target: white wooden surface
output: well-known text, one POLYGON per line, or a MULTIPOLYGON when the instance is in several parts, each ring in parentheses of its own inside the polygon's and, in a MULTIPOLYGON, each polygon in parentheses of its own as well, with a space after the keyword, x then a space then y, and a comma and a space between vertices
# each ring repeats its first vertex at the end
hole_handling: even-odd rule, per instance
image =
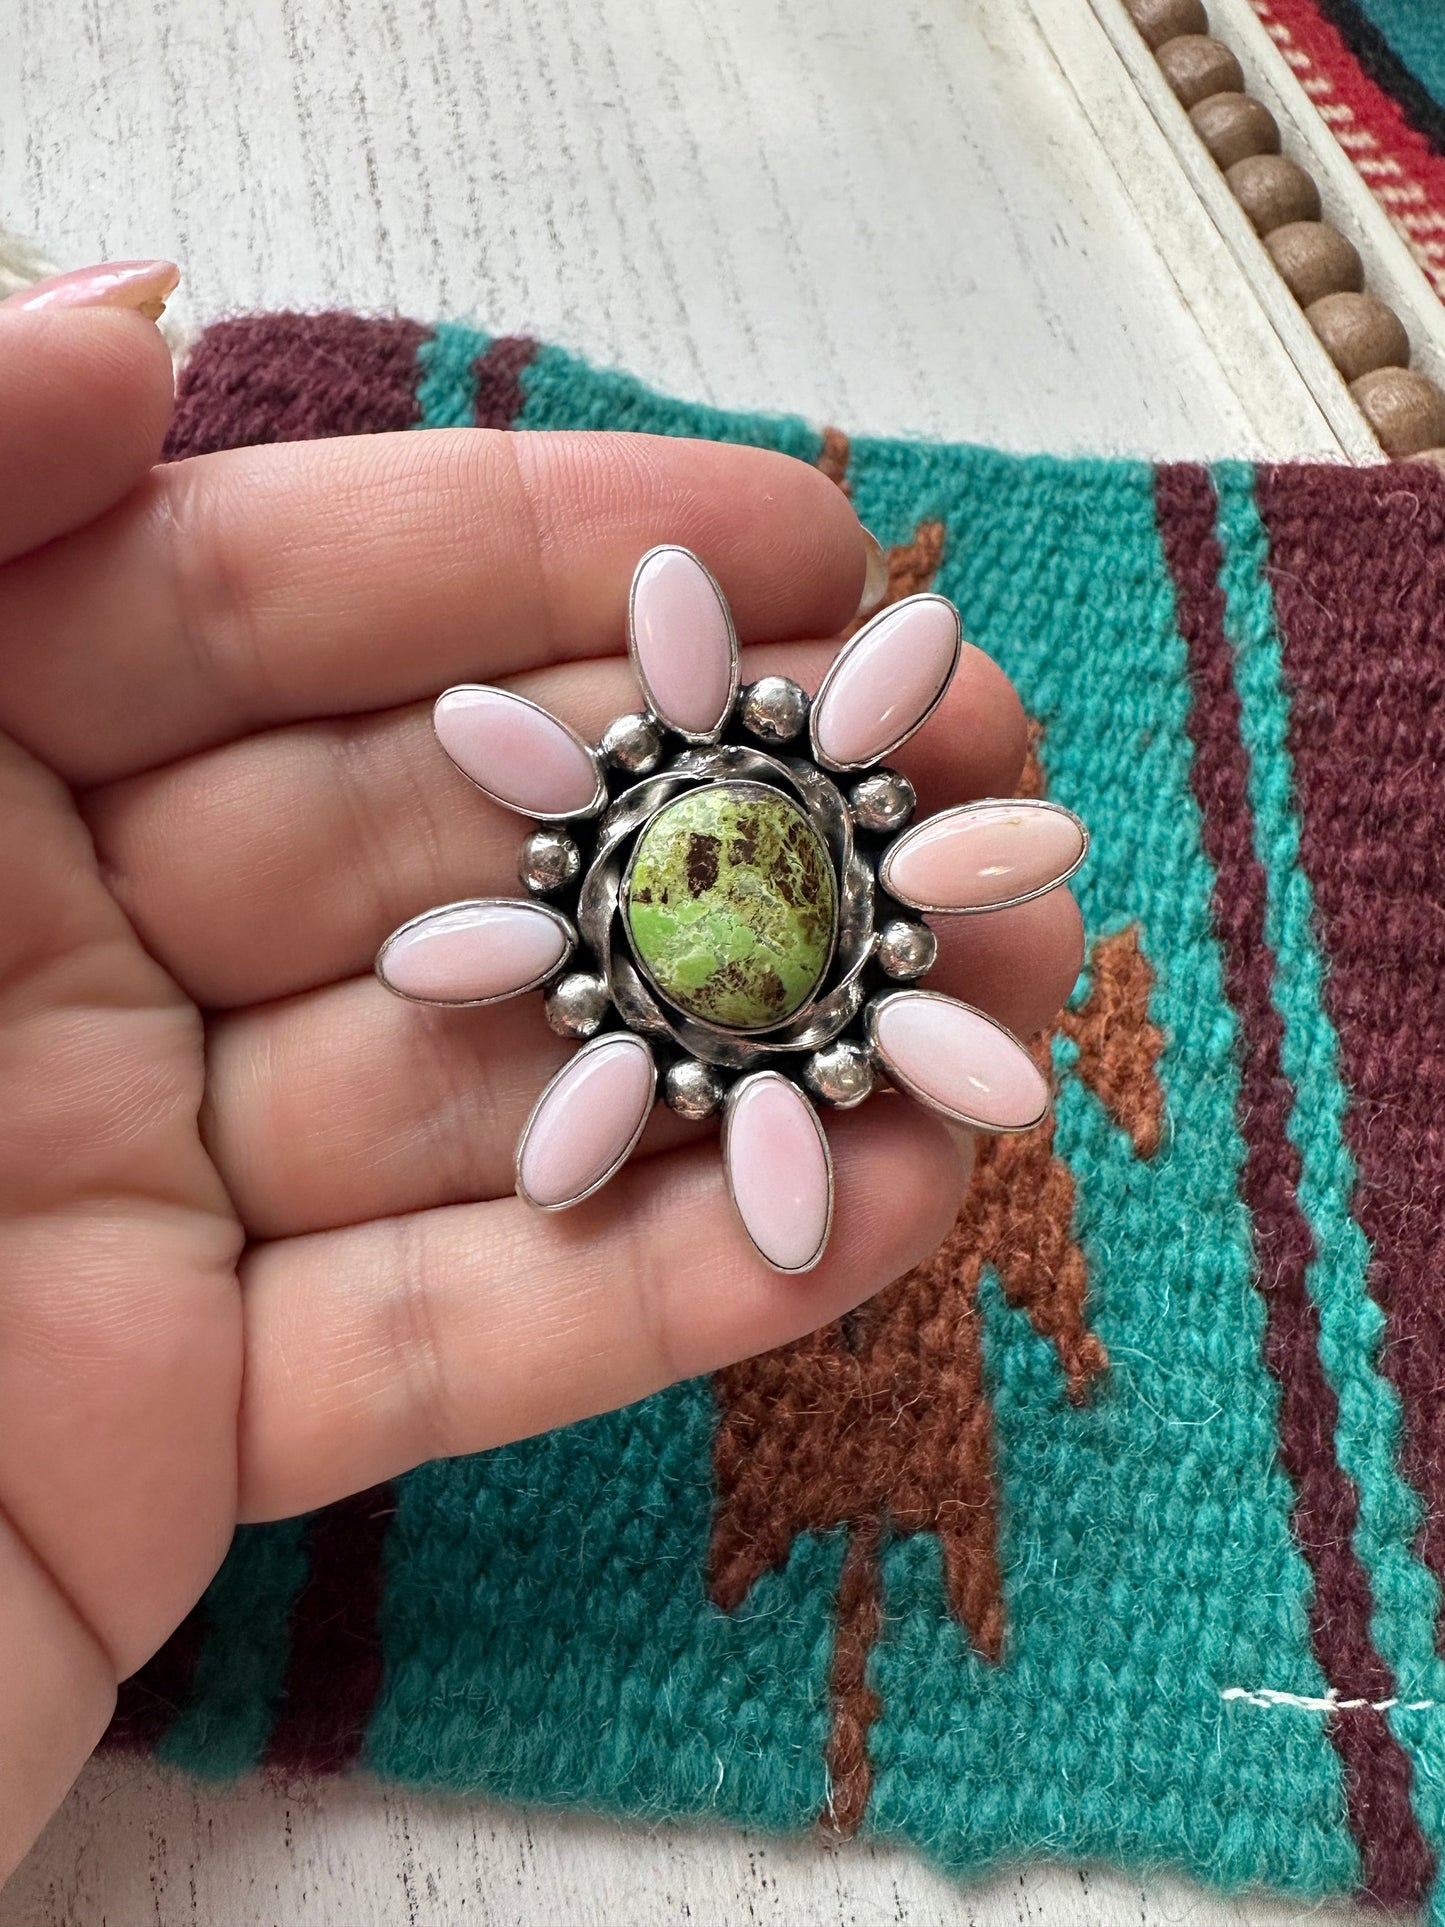
MULTIPOLYGON (((852 429, 965 437, 1012 447, 1186 455, 1336 455, 1340 443, 1084 0, 486 0, 6 0, 0 11, 0 216, 69 265, 106 256, 173 253, 187 272, 180 316, 193 325, 231 308, 332 305, 478 317, 499 330, 535 332, 685 395, 725 404, 793 409, 852 429)), ((0 1901, 0 1927, 370 1927, 370 1923, 757 1923, 1137 1927, 1276 1927, 1302 1910, 1205 1896, 1179 1883, 1035 1868, 965 1895, 906 1854, 857 1842, 842 1849, 448 1804, 346 1783, 294 1800, 263 1784, 203 1791, 151 1768, 95 1763, 0 1901)))
POLYGON ((1228 1900, 1156 1875, 1144 1883, 1107 1869, 1075 1870, 1033 1864, 966 1891, 903 1851, 856 1841, 840 1845, 674 1827, 624 1828, 591 1816, 513 1812, 477 1804, 403 1797, 359 1783, 330 1784, 295 1802, 255 1784, 219 1797, 166 1773, 103 1762, 92 1766, 37 1852, 0 1896, 2 1927, 465 1927, 765 1927, 1292 1927, 1365 1927, 1355 1913, 1246 1897, 1228 1900))
POLYGON ((1164 192, 1167 151, 1149 115, 1118 88, 1119 67, 1080 0, 895 0, 884 10, 867 0, 205 0, 8 0, 0 13, 0 196, 8 225, 33 232, 66 261, 170 251, 185 265, 184 312, 327 303, 480 316, 496 327, 538 332, 692 398, 792 409, 849 427, 970 437, 1016 447, 1160 453, 1332 452, 1335 440, 1194 196, 1164 192), (1100 126, 1089 127, 1065 69, 1079 61, 1100 126))

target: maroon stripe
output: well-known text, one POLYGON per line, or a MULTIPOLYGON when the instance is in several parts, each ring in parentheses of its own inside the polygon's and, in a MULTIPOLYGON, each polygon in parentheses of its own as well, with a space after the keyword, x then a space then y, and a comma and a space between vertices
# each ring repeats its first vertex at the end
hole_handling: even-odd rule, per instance
POLYGON ((1343 1130, 1359 1174, 1352 1209, 1372 1249, 1368 1285, 1388 1317, 1379 1366, 1399 1393, 1403 1411, 1402 1469, 1424 1500, 1419 1555, 1445 1585, 1445 533, 1445 479, 1421 464, 1405 469, 1264 471, 1258 498, 1270 534, 1273 582, 1292 717, 1290 742, 1299 790, 1302 854, 1330 967, 1324 991, 1351 1100, 1343 1130))
POLYGON ((268 1767, 306 1774, 341 1772, 354 1765, 363 1751, 368 1720, 381 1685, 383 1670, 379 1615, 384 1589, 384 1546, 396 1507, 393 1487, 383 1483, 314 1515, 308 1533, 310 1572, 293 1609, 290 1654, 282 1699, 266 1754, 268 1767))
POLYGON ((429 331, 405 319, 367 319, 344 313, 309 315, 280 313, 218 322, 206 330, 188 356, 178 382, 175 412, 165 451, 170 460, 238 446, 407 429, 419 422, 417 352, 429 331))
MULTIPOLYGON (((1238 1185, 1254 1226, 1255 1280, 1266 1312, 1265 1358, 1280 1387, 1279 1428, 1281 1458, 1296 1488, 1291 1526, 1313 1576, 1310 1637, 1321 1669, 1341 1697, 1379 1701, 1394 1695, 1394 1677, 1371 1641, 1369 1582, 1352 1547, 1358 1493, 1334 1455, 1338 1404, 1320 1360, 1318 1315, 1305 1281, 1314 1241, 1297 1196, 1300 1160, 1286 1130, 1294 1096, 1280 1062, 1283 1025, 1272 998, 1275 961, 1265 937, 1266 876, 1254 852, 1247 760, 1225 622, 1214 491, 1206 470, 1179 465, 1158 471, 1158 517, 1191 677, 1192 784, 1203 820, 1203 841, 1215 874, 1211 912, 1223 955, 1225 990, 1240 1022, 1238 1122, 1245 1152, 1238 1185)), ((1434 1861, 1410 1805, 1410 1762, 1381 1715, 1367 1707, 1331 1716, 1330 1734, 1341 1758, 1350 1826, 1360 1850, 1365 1890, 1377 1904, 1401 1908, 1421 1905, 1430 1887, 1434 1861)))
POLYGON ((153 1751, 190 1697, 204 1634, 204 1609, 200 1604, 191 1611, 157 1653, 119 1686, 115 1710, 101 1744, 128 1751, 153 1751))
POLYGON ((539 344, 531 338, 520 336, 496 337, 473 365, 475 385, 474 420, 477 426, 508 430, 515 426, 523 411, 527 399, 520 378, 536 357, 539 344))

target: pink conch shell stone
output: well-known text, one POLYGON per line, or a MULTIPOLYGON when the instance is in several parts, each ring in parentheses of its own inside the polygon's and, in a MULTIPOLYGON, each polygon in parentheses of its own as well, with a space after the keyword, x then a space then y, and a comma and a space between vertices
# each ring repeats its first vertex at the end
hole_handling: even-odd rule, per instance
POLYGON ((972 1008, 934 993, 903 992, 892 995, 879 1011, 875 1023, 875 1046, 885 1066, 906 1088, 958 1121, 985 1129, 1007 1131, 1026 1129, 1040 1121, 1048 1111, 1049 1093, 1045 1078, 1029 1053, 1006 1030, 972 1008))
POLYGON ((1068 811, 1046 804, 999 801, 965 805, 926 819, 903 834, 885 855, 880 874, 885 888, 901 902, 925 910, 954 911, 987 909, 1041 893, 1074 871, 1083 856, 1085 844, 1080 824, 1068 811))
POLYGON ((716 731, 726 718, 735 683, 735 644, 728 614, 716 585, 698 560, 685 550, 670 548, 653 552, 640 564, 632 590, 631 625, 636 667, 652 711, 666 725, 688 736, 706 736, 716 731))
POLYGON ((518 1159, 518 1190, 526 1200, 547 1209, 575 1203, 610 1178, 630 1154, 651 1109, 655 1086, 655 1065, 649 1045, 635 1034, 609 1034, 580 1049, 543 1090, 527 1126, 518 1159))
POLYGON ((840 768, 861 767, 893 751, 914 731, 946 688, 958 660, 962 637, 957 613, 950 603, 932 594, 909 598, 879 614, 844 647, 825 680, 813 709, 811 729, 814 748, 825 763, 840 768))
POLYGON ((500 1000, 537 985, 562 963, 571 946, 564 924, 545 909, 522 899, 465 901, 433 910, 398 930, 383 947, 377 967, 384 984, 402 996, 442 1004, 482 1003, 500 1000))
POLYGON ((496 800, 523 813, 540 818, 560 818, 588 811, 599 795, 599 769, 592 751, 565 725, 544 710, 504 689, 463 684, 445 691, 434 706, 434 725, 440 744, 465 775, 496 800))
POLYGON ((731 1102, 725 1131, 725 1154, 732 1197, 748 1235, 767 1263, 782 1272, 808 1270, 823 1254, 831 1221, 831 1160, 826 1141, 813 1108, 795 1086, 776 1073, 764 1072, 743 1080, 731 1102))

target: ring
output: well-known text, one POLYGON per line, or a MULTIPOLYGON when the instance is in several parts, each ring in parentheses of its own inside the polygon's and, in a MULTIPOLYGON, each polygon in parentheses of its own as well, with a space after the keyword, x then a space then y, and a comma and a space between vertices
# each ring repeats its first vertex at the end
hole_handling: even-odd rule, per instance
POLYGON ((1041 799, 982 799, 912 822, 917 801, 909 778, 885 764, 929 718, 947 693, 963 652, 960 613, 944 596, 922 593, 886 606, 844 644, 815 696, 776 674, 740 688, 740 651, 728 605, 707 567, 687 549, 662 545, 641 557, 628 596, 628 645, 644 706, 614 719, 595 747, 543 708, 506 688, 464 684, 444 691, 433 711, 437 739, 461 772, 494 801, 538 822, 523 844, 518 876, 528 896, 451 902, 410 919, 381 945, 376 975, 397 996, 440 1006, 488 1005, 542 988, 550 1027, 581 1046, 540 1093, 516 1147, 517 1193, 540 1210, 563 1210, 593 1195, 619 1171, 638 1143, 657 1096, 687 1120, 721 1114, 725 1180, 744 1229, 763 1261, 780 1273, 808 1272, 827 1248, 834 1203, 833 1163, 818 1108, 852 1109, 885 1083, 956 1124, 991 1133, 1030 1130, 1049 1114, 1050 1084, 1029 1049, 973 1005, 916 986, 937 960, 938 941, 925 916, 984 914, 1026 902, 1068 880, 1086 859, 1089 834, 1073 812, 1041 799))

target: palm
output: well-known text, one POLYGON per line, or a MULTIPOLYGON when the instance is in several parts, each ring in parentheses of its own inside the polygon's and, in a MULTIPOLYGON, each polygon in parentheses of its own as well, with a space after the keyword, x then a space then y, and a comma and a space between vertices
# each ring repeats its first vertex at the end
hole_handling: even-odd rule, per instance
POLYGON ((0 1269, 7 1281, 0 1346, 0 1407, 5 1413, 4 1511, 124 1671, 141 1662, 196 1597, 223 1552, 236 1518, 236 1418, 243 1335, 235 1272, 243 1232, 197 1127, 205 1076, 201 1014, 144 950, 101 878, 86 830, 64 786, 6 737, 0 740, 0 817, 8 827, 4 878, 8 917, 0 1039, 7 1097, 0 1139, 0 1269))
MULTIPOLYGON (((468 788, 431 746, 426 699, 450 680, 508 678, 589 733, 631 700, 620 644, 627 580, 639 553, 661 539, 697 548, 721 576, 745 643, 745 674, 778 670, 816 687, 832 645, 785 639, 834 634, 852 612, 864 560, 852 511, 817 473, 773 455, 693 444, 464 432, 236 452, 148 472, 168 401, 158 339, 135 317, 81 314, 8 333, 0 367, 0 474, 26 477, 0 504, 0 906, 0 1668, 16 1663, 0 1702, 0 1761, 30 1765, 29 1794, 0 1818, 0 1871, 60 1792, 105 1719, 115 1680, 139 1664, 200 1594, 238 1518, 276 1516, 324 1503, 433 1455, 477 1449, 640 1396, 660 1384, 779 1344, 834 1317, 924 1255, 952 1220, 963 1167, 943 1128, 910 1106, 877 1104, 835 1120, 839 1229, 818 1270, 785 1282, 763 1268, 732 1221, 711 1151, 665 1114, 609 1191, 561 1217, 532 1215, 512 1194, 512 1143, 535 1093, 566 1053, 533 1000, 483 1011, 431 1011, 388 998, 368 973, 379 938, 428 904, 513 889, 516 823, 468 788)), ((1078 968, 1078 917, 1064 892, 945 935, 935 981, 1027 1032, 1049 1019, 1078 968)), ((905 761, 927 808, 1011 788, 1025 747, 1017 700, 994 667, 973 651, 905 761)))

